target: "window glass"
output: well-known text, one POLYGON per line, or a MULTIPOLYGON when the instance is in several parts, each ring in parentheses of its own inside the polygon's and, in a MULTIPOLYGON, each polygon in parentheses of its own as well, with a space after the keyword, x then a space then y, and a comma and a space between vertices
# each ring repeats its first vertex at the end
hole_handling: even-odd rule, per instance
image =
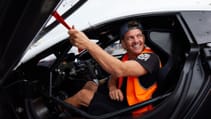
POLYGON ((106 50, 109 54, 114 55, 121 55, 125 53, 126 52, 122 47, 120 41, 119 40, 114 43, 105 48, 105 52, 106 50))

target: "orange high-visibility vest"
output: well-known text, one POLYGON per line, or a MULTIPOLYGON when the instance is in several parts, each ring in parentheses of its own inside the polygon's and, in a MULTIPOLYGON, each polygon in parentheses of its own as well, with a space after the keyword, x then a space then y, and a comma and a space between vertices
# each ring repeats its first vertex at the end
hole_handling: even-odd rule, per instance
MULTIPOLYGON (((139 81, 138 77, 132 76, 128 76, 127 79, 126 91, 126 95, 127 101, 129 106, 145 101, 151 98, 152 95, 157 88, 157 83, 155 83, 151 86, 148 88, 147 89, 141 86, 139 81)), ((139 114, 141 114, 148 111, 152 110, 152 105, 149 105, 135 111, 133 111, 133 115, 135 116, 139 114)), ((123 80, 123 77, 120 77, 118 80, 118 88, 121 88, 123 80)), ((151 49, 147 48, 145 48, 143 52, 142 50, 142 53, 152 53, 153 51, 151 49)), ((125 54, 122 59, 123 62, 128 60, 128 56, 129 55, 125 54)))

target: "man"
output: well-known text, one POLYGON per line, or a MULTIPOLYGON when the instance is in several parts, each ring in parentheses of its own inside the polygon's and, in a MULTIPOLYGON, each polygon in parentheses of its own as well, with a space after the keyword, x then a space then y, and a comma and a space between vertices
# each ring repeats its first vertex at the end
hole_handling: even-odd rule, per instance
MULTIPOLYGON (((120 38, 122 46, 127 52, 123 57, 122 61, 114 57, 106 52, 100 47, 96 44, 90 41, 88 37, 83 33, 75 29, 74 27, 69 30, 70 38, 70 42, 77 47, 81 49, 86 49, 92 56, 101 66, 104 70, 111 74, 110 78, 108 82, 108 95, 101 94, 98 90, 98 85, 92 81, 88 81, 82 89, 72 97, 66 99, 65 101, 77 107, 83 106, 88 107, 88 111, 93 114, 101 114, 121 109, 150 99, 153 93, 157 87, 156 79, 160 66, 160 62, 158 56, 152 52, 152 50, 145 45, 145 37, 142 31, 143 30, 142 25, 135 21, 129 21, 123 25, 120 29, 120 38)), ((139 110, 133 112, 134 115, 143 113, 152 109, 151 105, 143 108, 139 110)))

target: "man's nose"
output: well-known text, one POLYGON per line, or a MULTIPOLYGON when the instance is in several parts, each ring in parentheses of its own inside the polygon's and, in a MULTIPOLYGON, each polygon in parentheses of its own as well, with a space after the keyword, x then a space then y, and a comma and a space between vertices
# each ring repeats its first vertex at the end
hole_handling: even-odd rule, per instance
POLYGON ((134 37, 134 42, 138 42, 139 40, 139 38, 138 37, 134 37))

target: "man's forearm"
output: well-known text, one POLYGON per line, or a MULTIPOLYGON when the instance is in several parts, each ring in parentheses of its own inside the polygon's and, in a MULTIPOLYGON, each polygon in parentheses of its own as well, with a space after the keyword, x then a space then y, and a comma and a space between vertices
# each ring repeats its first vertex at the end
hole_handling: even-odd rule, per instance
POLYGON ((108 81, 108 87, 109 91, 117 89, 117 80, 115 79, 118 79, 112 76, 111 77, 108 81))

